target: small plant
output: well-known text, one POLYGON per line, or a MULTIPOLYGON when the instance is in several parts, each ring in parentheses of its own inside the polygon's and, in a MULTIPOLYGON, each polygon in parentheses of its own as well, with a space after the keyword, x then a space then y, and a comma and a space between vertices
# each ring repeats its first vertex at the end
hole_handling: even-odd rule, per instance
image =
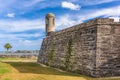
POLYGON ((55 52, 54 47, 55 46, 52 46, 50 52, 48 56, 48 65, 51 66, 53 62, 54 54, 54 50, 55 52))
POLYGON ((9 72, 9 69, 7 68, 0 68, 0 74, 4 74, 9 72))
POLYGON ((72 50, 73 52, 72 47, 73 47, 72 44, 72 39, 70 39, 67 46, 67 50, 65 58, 65 67, 68 72, 69 68, 69 67, 71 63, 70 58, 71 60, 72 54, 72 50))
POLYGON ((9 78, 5 78, 4 80, 11 80, 9 78))

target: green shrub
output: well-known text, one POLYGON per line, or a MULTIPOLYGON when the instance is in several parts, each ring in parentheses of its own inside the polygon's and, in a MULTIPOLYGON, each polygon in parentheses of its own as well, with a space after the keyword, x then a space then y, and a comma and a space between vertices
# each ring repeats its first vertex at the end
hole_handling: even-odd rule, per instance
POLYGON ((67 48, 65 59, 65 67, 68 72, 69 68, 69 67, 71 63, 70 58, 71 60, 72 54, 72 50, 73 52, 72 46, 73 48, 72 44, 73 42, 71 38, 68 43, 67 48))
POLYGON ((51 66, 52 66, 54 54, 55 48, 56 47, 52 46, 49 54, 48 55, 48 65, 51 66))

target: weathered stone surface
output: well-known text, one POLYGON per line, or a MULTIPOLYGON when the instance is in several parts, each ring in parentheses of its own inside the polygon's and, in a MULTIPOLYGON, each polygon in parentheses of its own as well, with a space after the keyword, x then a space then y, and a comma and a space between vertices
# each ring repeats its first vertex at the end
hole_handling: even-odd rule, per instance
POLYGON ((120 33, 120 22, 116 23, 117 22, 111 22, 113 23, 109 23, 109 25, 99 25, 97 28, 97 41, 96 45, 97 43, 96 54, 96 71, 97 75, 95 76, 120 76, 120 66, 118 69, 118 67, 120 63, 120 38, 119 31, 120 33))
POLYGON ((68 49, 69 40, 73 39, 72 40, 72 53, 69 60, 70 61, 69 66, 69 71, 80 73, 91 76, 95 77, 112 76, 120 76, 120 22, 114 22, 114 20, 112 19, 104 18, 100 18, 102 19, 98 19, 92 20, 86 23, 79 24, 69 28, 56 32, 55 32, 43 39, 43 41, 38 59, 38 63, 49 65, 49 61, 49 54, 51 54, 53 48, 53 55, 52 62, 50 65, 51 66, 58 68, 65 69, 65 64, 66 56, 68 49))

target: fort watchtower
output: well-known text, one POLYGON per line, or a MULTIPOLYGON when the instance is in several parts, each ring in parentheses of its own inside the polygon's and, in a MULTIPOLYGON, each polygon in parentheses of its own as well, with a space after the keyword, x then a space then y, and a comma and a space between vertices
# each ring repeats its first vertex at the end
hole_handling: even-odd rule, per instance
POLYGON ((46 26, 46 36, 48 36, 54 32, 55 32, 55 17, 53 13, 48 13, 46 16, 46 22, 45 20, 46 26))

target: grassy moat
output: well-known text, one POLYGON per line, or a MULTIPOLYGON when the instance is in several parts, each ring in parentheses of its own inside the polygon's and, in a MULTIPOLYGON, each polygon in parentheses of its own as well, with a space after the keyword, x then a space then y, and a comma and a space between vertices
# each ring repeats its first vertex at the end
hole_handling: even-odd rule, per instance
POLYGON ((2 62, 1 60, 0 65, 0 80, 120 80, 120 78, 92 78, 88 77, 78 74, 71 73, 67 72, 59 71, 55 69, 48 67, 40 65, 34 62, 2 62))

